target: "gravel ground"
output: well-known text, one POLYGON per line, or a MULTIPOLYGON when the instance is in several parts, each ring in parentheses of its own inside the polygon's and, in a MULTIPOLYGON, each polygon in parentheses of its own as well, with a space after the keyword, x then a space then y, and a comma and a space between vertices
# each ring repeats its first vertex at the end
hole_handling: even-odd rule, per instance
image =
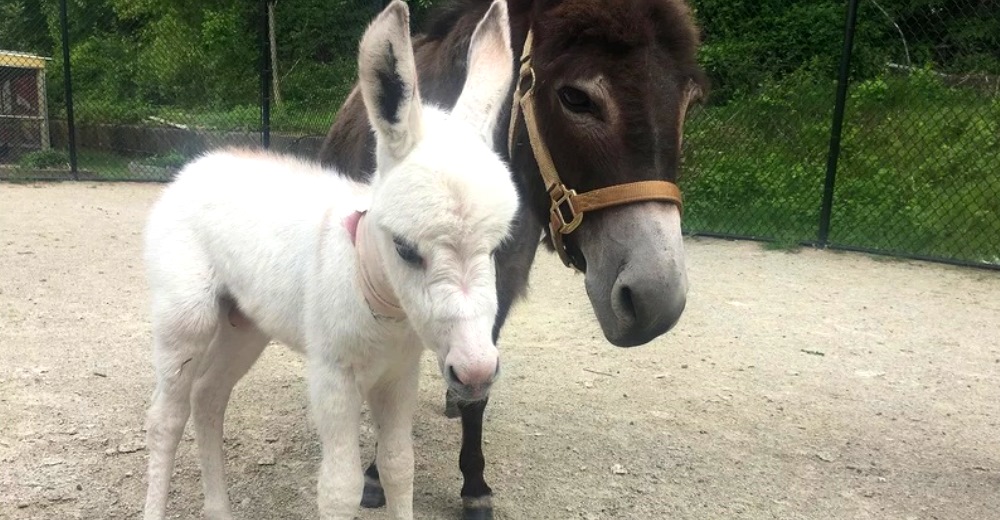
MULTIPOLYGON (((487 478, 496 492, 497 519, 585 518, 758 519, 997 519, 1000 509, 1000 273, 809 250, 794 253, 764 250, 754 243, 688 239, 690 291, 687 311, 675 331, 640 349, 617 349, 605 343, 584 294, 582 280, 548 254, 538 258, 529 299, 517 306, 501 341, 505 375, 495 388, 486 423, 487 478)), ((147 295, 140 258, 141 228, 161 184, 0 184, 0 519, 139 518, 145 489, 144 415, 152 389, 147 295)), ((275 345, 237 387, 228 413, 226 438, 231 498, 241 519, 314 518, 318 444, 306 413, 302 361, 287 349, 275 345)), ((417 518, 459 519, 458 422, 442 417, 443 385, 427 357, 415 430, 417 518)), ((176 518, 199 518, 201 494, 193 441, 189 434, 181 444, 170 507, 176 518)), ((360 514, 366 520, 386 517, 378 511, 360 514)), ((366 455, 372 450, 370 432, 365 433, 366 455)))

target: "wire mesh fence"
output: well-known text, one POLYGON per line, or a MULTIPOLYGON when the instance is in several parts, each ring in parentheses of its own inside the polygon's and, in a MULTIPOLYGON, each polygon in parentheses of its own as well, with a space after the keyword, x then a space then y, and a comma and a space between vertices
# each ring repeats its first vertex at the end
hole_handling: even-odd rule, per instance
MULTIPOLYGON (((690 0, 705 37, 700 58, 714 84, 708 103, 692 111, 685 133, 685 225, 688 232, 764 239, 786 244, 807 243, 868 250, 1000 268, 1000 7, 998 0, 690 0), (846 55, 850 64, 838 78, 846 55)), ((260 0, 256 2, 159 0, 137 3, 102 0, 0 0, 0 178, 50 177, 166 181, 193 155, 216 146, 263 146, 312 158, 354 81, 357 40, 384 0, 260 0)), ((416 28, 430 8, 447 0, 419 0, 411 5, 416 28)))
POLYGON ((744 237, 758 237, 789 244, 808 243, 1000 267, 1000 2, 993 0, 918 1, 882 0, 763 2, 728 2, 695 0, 706 35, 703 58, 716 83, 715 99, 692 117, 686 132, 686 218, 689 231, 744 237), (846 46, 849 66, 840 81, 845 93, 842 115, 837 113, 838 67, 842 63, 849 32, 854 44, 846 46), (830 197, 829 213, 823 213, 823 195, 830 197))
POLYGON ((830 242, 848 246, 1000 264, 1000 2, 975 0, 927 3, 921 8, 863 3, 859 16, 884 21, 898 35, 894 46, 875 56, 881 69, 852 83, 830 225, 830 242))

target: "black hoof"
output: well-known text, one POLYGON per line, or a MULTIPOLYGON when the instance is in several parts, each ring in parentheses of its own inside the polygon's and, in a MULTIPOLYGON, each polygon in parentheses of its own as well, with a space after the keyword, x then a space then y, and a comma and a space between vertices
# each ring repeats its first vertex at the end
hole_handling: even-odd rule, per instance
POLYGON ((379 481, 366 476, 361 503, 362 508, 370 509, 383 507, 386 503, 384 491, 379 481))
POLYGON ((493 512, 492 501, 490 496, 475 498, 463 497, 463 520, 493 520, 493 512))
POLYGON ((461 411, 459 408, 457 401, 450 391, 446 393, 445 406, 444 414, 448 418, 456 418, 461 417, 461 411))
POLYGON ((493 520, 493 508, 477 508, 475 509, 463 509, 463 520, 493 520))

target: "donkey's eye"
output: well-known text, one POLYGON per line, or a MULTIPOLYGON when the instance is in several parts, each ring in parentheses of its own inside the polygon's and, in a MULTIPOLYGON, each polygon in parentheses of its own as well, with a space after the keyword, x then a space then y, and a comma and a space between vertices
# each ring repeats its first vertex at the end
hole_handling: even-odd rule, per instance
POLYGON ((423 265, 423 259, 417 251, 416 247, 400 238, 394 236, 393 240, 397 253, 403 261, 413 266, 419 267, 423 265))
POLYGON ((572 87, 563 87, 558 90, 559 98, 562 104, 569 110, 575 113, 588 113, 594 111, 594 104, 587 94, 580 90, 572 87))

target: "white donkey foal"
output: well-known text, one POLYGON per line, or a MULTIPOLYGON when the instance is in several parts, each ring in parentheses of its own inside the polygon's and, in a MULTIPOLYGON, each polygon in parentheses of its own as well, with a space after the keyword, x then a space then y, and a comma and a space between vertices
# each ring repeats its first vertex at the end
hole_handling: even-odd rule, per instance
POLYGON ((406 4, 398 0, 387 7, 368 28, 360 44, 359 69, 362 94, 377 137, 377 174, 371 187, 349 181, 307 162, 248 152, 221 152, 207 155, 188 165, 154 208, 148 222, 146 258, 152 294, 153 354, 157 384, 148 418, 149 482, 144 514, 147 519, 164 518, 176 450, 189 415, 193 413, 208 518, 232 518, 225 482, 222 422, 231 391, 272 337, 306 354, 311 411, 323 447, 317 492, 321 518, 350 520, 358 512, 363 482, 359 443, 361 400, 368 399, 377 428, 377 459, 392 519, 412 519, 413 461, 411 426, 417 392, 420 355, 424 346, 434 351, 450 388, 472 400, 485 397, 500 365, 491 334, 496 308, 493 251, 506 236, 519 201, 508 170, 488 145, 512 77, 506 2, 497 0, 476 29, 469 53, 470 73, 459 101, 451 114, 420 103, 406 4))

